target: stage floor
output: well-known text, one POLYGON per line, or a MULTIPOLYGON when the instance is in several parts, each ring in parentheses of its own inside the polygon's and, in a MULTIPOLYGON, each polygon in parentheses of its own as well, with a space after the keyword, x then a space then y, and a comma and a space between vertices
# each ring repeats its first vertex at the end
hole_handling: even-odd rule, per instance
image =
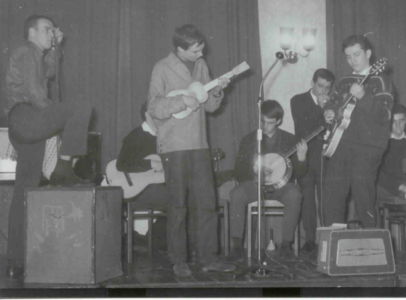
POLYGON ((165 251, 158 250, 151 256, 141 247, 139 251, 134 251, 134 262, 125 275, 94 285, 38 284, 26 284, 13 281, 5 278, 5 258, 0 256, 0 289, 56 289, 73 288, 88 289, 97 288, 120 289, 155 288, 277 288, 344 287, 406 287, 406 263, 404 254, 397 259, 396 274, 388 275, 346 276, 339 276, 333 277, 317 272, 315 260, 308 257, 300 256, 293 260, 280 260, 265 258, 266 267, 270 272, 269 276, 263 277, 256 276, 254 271, 258 269, 256 265, 244 260, 237 261, 230 258, 223 259, 234 262, 237 266, 237 271, 230 273, 202 272, 197 264, 191 264, 192 277, 185 279, 175 277, 165 251))

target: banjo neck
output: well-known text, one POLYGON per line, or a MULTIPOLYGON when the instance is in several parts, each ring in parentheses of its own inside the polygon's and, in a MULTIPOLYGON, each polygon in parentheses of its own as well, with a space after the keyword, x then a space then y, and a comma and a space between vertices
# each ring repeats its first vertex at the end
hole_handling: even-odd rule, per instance
MULTIPOLYGON (((303 138, 306 142, 307 142, 314 138, 315 137, 325 129, 324 126, 320 126, 318 127, 308 135, 303 138)), ((292 155, 297 151, 297 146, 295 145, 288 151, 283 155, 283 157, 288 158, 292 155)))

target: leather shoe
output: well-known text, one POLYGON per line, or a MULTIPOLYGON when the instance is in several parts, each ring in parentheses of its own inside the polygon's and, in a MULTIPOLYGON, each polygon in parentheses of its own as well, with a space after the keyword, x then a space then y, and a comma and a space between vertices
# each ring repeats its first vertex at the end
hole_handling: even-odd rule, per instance
POLYGON ((64 161, 66 160, 58 159, 58 161, 52 174, 51 173, 49 184, 55 186, 63 186, 86 185, 90 185, 93 183, 89 180, 85 180, 77 176, 74 172, 71 164, 72 164, 70 160, 64 161))
POLYGON ((317 245, 312 241, 307 241, 301 249, 301 251, 308 253, 311 253, 317 250, 317 245))
POLYGON ((14 280, 21 279, 23 278, 24 270, 22 267, 12 266, 8 266, 6 269, 6 274, 7 278, 14 280))
POLYGON ((208 272, 212 271, 217 272, 232 272, 236 270, 236 266, 230 263, 227 263, 219 261, 216 261, 212 262, 203 266, 202 269, 203 272, 208 272))

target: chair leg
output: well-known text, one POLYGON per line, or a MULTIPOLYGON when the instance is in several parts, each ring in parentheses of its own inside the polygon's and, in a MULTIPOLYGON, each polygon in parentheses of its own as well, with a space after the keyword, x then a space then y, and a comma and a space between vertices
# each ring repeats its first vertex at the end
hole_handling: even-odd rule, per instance
POLYGON ((152 246, 153 228, 153 211, 151 211, 149 212, 150 216, 148 219, 148 252, 151 257, 152 255, 152 246))
POLYGON ((127 264, 131 264, 133 261, 133 212, 131 208, 131 204, 129 201, 127 204, 127 220, 126 224, 127 228, 127 264))
POLYGON ((223 210, 224 226, 224 252, 225 256, 229 256, 230 252, 230 244, 229 219, 229 204, 227 200, 224 204, 223 210))
POLYGON ((247 248, 247 256, 248 260, 251 259, 252 255, 252 212, 249 206, 247 209, 247 248))
POLYGON ((296 228, 295 232, 294 243, 294 252, 296 256, 299 256, 300 246, 300 223, 299 223, 296 228))

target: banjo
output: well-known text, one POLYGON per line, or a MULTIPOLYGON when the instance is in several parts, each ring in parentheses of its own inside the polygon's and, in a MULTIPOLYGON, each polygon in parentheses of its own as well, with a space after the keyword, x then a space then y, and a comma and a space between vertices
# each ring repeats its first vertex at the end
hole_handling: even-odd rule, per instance
MULTIPOLYGON (((290 179, 292 175, 293 171, 291 160, 288 158, 292 155, 297 151, 296 145, 284 154, 274 153, 268 153, 263 156, 263 167, 264 181, 265 189, 271 191, 276 190, 283 187, 290 179)), ((320 126, 303 139, 307 142, 315 137, 325 129, 324 126, 320 126)), ((257 172, 257 167, 254 166, 254 171, 257 172)))

